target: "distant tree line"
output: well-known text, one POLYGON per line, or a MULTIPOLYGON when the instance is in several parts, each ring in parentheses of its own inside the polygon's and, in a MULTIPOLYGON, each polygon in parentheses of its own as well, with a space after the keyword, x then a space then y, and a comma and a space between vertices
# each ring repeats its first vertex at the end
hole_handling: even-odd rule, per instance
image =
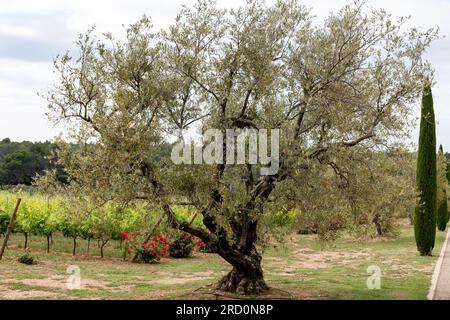
POLYGON ((447 158, 448 167, 447 165, 447 170, 446 174, 448 182, 450 183, 450 153, 447 153, 446 151, 445 156, 446 160, 447 158))
POLYGON ((65 181, 64 170, 56 164, 56 155, 55 157, 56 144, 49 142, 31 142, 27 141, 19 142, 12 142, 8 137, 0 141, 0 185, 31 185, 34 177, 38 174, 43 174, 45 170, 57 169, 58 180, 65 181))

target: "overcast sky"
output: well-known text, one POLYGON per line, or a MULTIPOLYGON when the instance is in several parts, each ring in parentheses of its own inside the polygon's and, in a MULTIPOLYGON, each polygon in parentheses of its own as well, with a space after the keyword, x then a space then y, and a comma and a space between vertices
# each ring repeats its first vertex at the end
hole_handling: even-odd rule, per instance
MULTIPOLYGON (((16 141, 28 140, 39 141, 50 139, 57 135, 61 129, 55 128, 47 121, 45 101, 36 94, 53 84, 52 61, 55 56, 73 47, 73 43, 79 33, 83 32, 90 26, 95 24, 99 33, 108 31, 118 35, 124 34, 122 25, 128 25, 136 21, 144 14, 150 16, 156 28, 162 28, 171 24, 182 4, 195 3, 188 0, 51 0, 0 0, 0 138, 8 137, 16 141)), ((437 141, 450 151, 450 63, 448 56, 450 49, 450 37, 434 43, 426 56, 436 70, 436 85, 433 89, 437 125, 437 141)), ((386 9, 395 16, 411 15, 414 26, 427 27, 439 26, 443 35, 450 35, 450 0, 367 0, 370 6, 386 9)), ((312 9, 318 20, 322 20, 332 11, 336 11, 350 1, 344 0, 298 0, 312 9)), ((243 5, 245 0, 217 0, 220 6, 226 7, 243 5)), ((416 113, 420 111, 419 106, 414 106, 416 113)))

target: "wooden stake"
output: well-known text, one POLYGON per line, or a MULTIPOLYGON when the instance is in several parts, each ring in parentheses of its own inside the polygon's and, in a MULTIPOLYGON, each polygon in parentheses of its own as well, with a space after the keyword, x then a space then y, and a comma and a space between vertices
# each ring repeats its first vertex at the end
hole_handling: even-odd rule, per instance
POLYGON ((189 223, 189 225, 192 225, 196 218, 198 214, 199 213, 195 213, 192 217, 189 223))
POLYGON ((0 251, 0 261, 2 258, 7 245, 7 243, 11 233, 12 233, 14 224, 19 207, 22 199, 20 198, 18 198, 13 212, 10 218, 10 221, 7 229, 2 247, 0 251))

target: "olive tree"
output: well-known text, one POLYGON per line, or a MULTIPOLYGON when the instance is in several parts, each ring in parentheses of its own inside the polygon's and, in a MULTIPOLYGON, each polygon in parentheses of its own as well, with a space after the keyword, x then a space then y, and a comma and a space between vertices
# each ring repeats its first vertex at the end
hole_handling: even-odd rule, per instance
POLYGON ((345 197, 349 202, 354 229, 358 235, 367 235, 375 234, 380 237, 385 236, 397 236, 399 231, 398 224, 400 218, 407 218, 414 207, 416 198, 414 175, 415 171, 413 154, 405 150, 393 148, 387 152, 364 154, 363 157, 358 157, 359 163, 349 161, 350 166, 346 165, 347 169, 347 185, 344 191, 345 197), (368 228, 371 223, 373 228, 368 228))
MULTIPOLYGON (((236 9, 220 9, 212 1, 200 1, 193 7, 183 7, 172 26, 159 32, 154 31, 147 16, 128 28, 125 40, 118 40, 108 33, 102 38, 89 31, 78 39, 79 55, 64 54, 54 62, 59 81, 47 94, 51 118, 66 123, 70 129, 68 138, 77 143, 77 148, 61 147, 60 158, 73 184, 85 193, 105 200, 128 201, 138 199, 161 207, 173 227, 198 237, 232 266, 232 270, 218 283, 218 289, 245 294, 257 294, 267 289, 261 265, 262 258, 258 250, 258 237, 262 230, 260 220, 265 214, 302 204, 305 186, 315 185, 314 174, 330 167, 335 174, 340 175, 340 154, 358 147, 358 152, 385 147, 407 134, 413 104, 421 90, 424 76, 432 73, 422 54, 438 33, 434 30, 407 29, 404 18, 394 23, 385 11, 365 8, 363 3, 356 2, 329 16, 322 24, 314 23, 310 10, 294 1, 277 1, 272 7, 253 0, 236 9), (226 129, 279 129, 279 170, 273 175, 261 175, 261 164, 180 165, 163 156, 169 142, 183 137, 181 130, 216 128, 225 135, 226 129), (181 201, 195 206, 203 220, 204 228, 198 228, 178 218, 172 208, 181 201)), ((226 159, 227 149, 224 142, 223 155, 226 159)))

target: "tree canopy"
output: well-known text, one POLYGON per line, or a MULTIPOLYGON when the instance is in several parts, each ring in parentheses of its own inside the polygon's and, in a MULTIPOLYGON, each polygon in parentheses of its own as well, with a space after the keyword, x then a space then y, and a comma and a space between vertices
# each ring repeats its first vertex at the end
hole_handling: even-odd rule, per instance
POLYGON ((272 6, 251 0, 245 6, 235 9, 220 9, 211 1, 198 1, 196 5, 182 9, 172 26, 159 32, 153 30, 150 19, 145 17, 127 29, 126 39, 121 42, 108 33, 101 39, 91 30, 77 40, 79 55, 64 54, 54 62, 59 82, 47 95, 51 117, 58 121, 64 120, 71 128, 70 137, 81 147, 70 152, 62 146, 59 159, 71 178, 71 188, 99 199, 128 201, 140 199, 158 206, 165 212, 172 226, 198 237, 234 267, 220 282, 219 289, 249 294, 266 290, 257 243, 265 229, 260 219, 268 213, 300 209, 316 199, 312 195, 320 176, 327 175, 340 186, 345 187, 349 172, 345 167, 350 163, 360 163, 371 152, 385 150, 399 143, 409 132, 412 108, 422 90, 424 78, 432 76, 432 69, 421 56, 437 34, 435 29, 423 30, 406 27, 404 18, 395 23, 385 11, 366 8, 360 1, 344 7, 340 12, 331 14, 323 24, 315 24, 309 9, 293 1, 278 1, 272 6), (198 127, 220 129, 224 134, 227 129, 280 129, 280 170, 274 175, 260 175, 259 165, 176 165, 167 158, 155 162, 170 137, 179 138, 181 130, 198 127), (193 204, 202 215, 205 228, 198 228, 178 219, 172 208, 181 199, 193 204))
POLYGON ((16 185, 20 184, 27 185, 31 185, 34 177, 38 174, 43 174, 45 170, 50 170, 58 168, 58 179, 64 180, 63 173, 56 163, 55 145, 50 142, 30 142, 26 141, 22 142, 11 142, 10 138, 5 138, 0 143, 0 185, 16 185))

